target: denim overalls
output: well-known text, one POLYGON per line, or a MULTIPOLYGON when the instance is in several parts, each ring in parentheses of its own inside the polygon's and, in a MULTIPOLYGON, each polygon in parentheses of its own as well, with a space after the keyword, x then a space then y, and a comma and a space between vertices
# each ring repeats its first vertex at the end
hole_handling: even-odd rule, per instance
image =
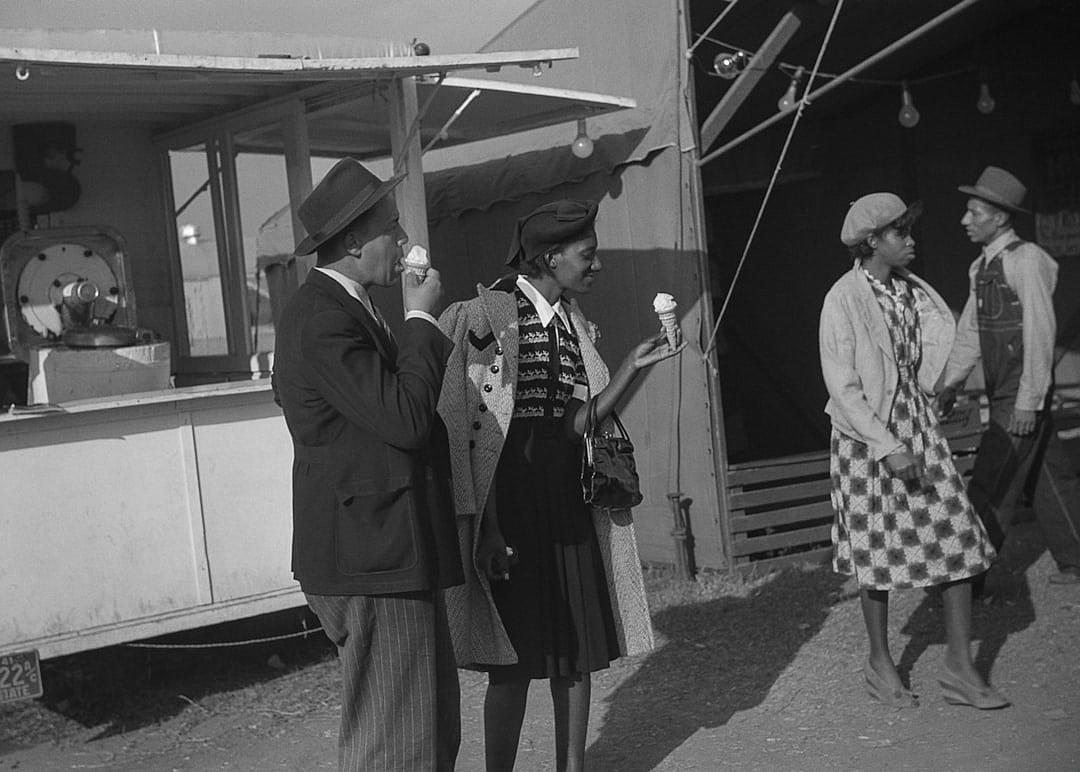
POLYGON ((1023 369, 1023 309, 1017 294, 1005 281, 1002 257, 1024 244, 1016 239, 979 268, 975 277, 980 349, 987 396, 990 402, 990 423, 981 440, 968 489, 970 499, 988 531, 994 547, 1000 552, 1015 513, 1017 501, 1025 487, 1034 485, 1034 512, 1059 567, 1080 566, 1080 492, 1049 415, 1050 393, 1046 397, 1032 433, 1021 438, 1008 432, 1023 369))
POLYGON ((987 264, 985 260, 975 276, 978 326, 986 392, 991 403, 1015 399, 1023 367, 1023 312, 1018 296, 1005 280, 1002 257, 1023 243, 1018 240, 1009 244, 987 264))

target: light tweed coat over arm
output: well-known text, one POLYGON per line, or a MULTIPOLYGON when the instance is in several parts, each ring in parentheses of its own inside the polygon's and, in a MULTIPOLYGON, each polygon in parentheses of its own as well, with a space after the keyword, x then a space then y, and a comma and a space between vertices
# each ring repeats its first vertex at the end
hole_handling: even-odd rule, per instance
MULTIPOLYGON (((459 539, 466 576, 465 584, 447 591, 448 616, 458 665, 464 667, 511 664, 517 659, 495 607, 488 581, 475 562, 482 512, 493 487, 494 475, 513 412, 518 360, 517 306, 513 294, 478 288, 478 298, 450 306, 442 315, 439 325, 456 346, 447 367, 438 408, 449 432, 459 539)), ((649 651, 655 645, 633 525, 629 511, 592 510, 593 519, 601 549, 622 653, 630 656, 649 651)), ((575 302, 569 303, 570 317, 578 336, 592 395, 603 389, 609 381, 608 371, 595 348, 592 329, 575 302)))

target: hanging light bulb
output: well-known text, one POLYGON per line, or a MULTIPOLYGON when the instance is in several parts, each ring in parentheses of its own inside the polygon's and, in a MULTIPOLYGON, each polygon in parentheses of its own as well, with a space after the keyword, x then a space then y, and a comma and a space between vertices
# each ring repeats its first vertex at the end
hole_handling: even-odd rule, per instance
POLYGON ((583 159, 590 157, 592 154, 594 146, 593 142, 588 136, 586 130, 586 123, 585 119, 579 119, 577 123, 577 135, 571 146, 572 154, 578 158, 583 159))
POLYGON ((719 77, 730 80, 736 78, 746 66, 748 59, 747 53, 741 51, 734 52, 722 52, 715 57, 713 64, 714 70, 719 77))
POLYGON ((917 125, 920 119, 920 115, 913 102, 912 97, 906 82, 902 84, 903 91, 902 94, 902 105, 898 117, 899 123, 906 128, 912 128, 917 125))
POLYGON ((1069 98, 1071 103, 1075 106, 1080 106, 1080 83, 1075 76, 1071 81, 1069 89, 1069 98))
POLYGON ((995 108, 996 102, 991 95, 989 89, 987 81, 983 80, 980 86, 979 96, 976 105, 979 112, 983 114, 990 114, 995 108))
POLYGON ((797 91, 805 69, 801 65, 796 71, 791 80, 787 90, 777 103, 780 112, 787 112, 793 109, 797 103, 797 91))
POLYGON ((541 64, 538 62, 533 65, 532 73, 533 77, 541 77, 543 73, 542 71, 541 64))

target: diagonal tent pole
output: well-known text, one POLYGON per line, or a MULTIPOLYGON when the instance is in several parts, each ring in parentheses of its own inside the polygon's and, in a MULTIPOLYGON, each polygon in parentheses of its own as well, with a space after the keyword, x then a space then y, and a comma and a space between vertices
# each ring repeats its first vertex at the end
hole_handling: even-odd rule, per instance
MULTIPOLYGON (((800 102, 808 103, 830 91, 923 35, 978 2, 980 0, 963 0, 961 2, 940 14, 857 65, 841 74, 825 85, 811 93, 808 89, 800 102)), ((696 161, 699 167, 720 156, 766 129, 789 116, 790 112, 778 113, 711 153, 696 161)))
POLYGON ((738 77, 703 123, 700 132, 700 151, 705 152, 716 140, 720 133, 771 66, 776 57, 802 24, 795 12, 788 11, 781 19, 738 77))

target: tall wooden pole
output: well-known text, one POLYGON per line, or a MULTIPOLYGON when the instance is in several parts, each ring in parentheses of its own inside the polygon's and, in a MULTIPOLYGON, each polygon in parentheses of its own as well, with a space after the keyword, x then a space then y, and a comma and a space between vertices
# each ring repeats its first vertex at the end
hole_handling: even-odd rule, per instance
POLYGON ((408 235, 410 243, 429 247, 426 203, 421 154, 420 131, 413 132, 410 139, 410 129, 418 113, 418 105, 415 79, 411 77, 393 79, 389 92, 391 144, 392 155, 395 161, 395 173, 404 172, 408 176, 394 191, 402 225, 408 235))

